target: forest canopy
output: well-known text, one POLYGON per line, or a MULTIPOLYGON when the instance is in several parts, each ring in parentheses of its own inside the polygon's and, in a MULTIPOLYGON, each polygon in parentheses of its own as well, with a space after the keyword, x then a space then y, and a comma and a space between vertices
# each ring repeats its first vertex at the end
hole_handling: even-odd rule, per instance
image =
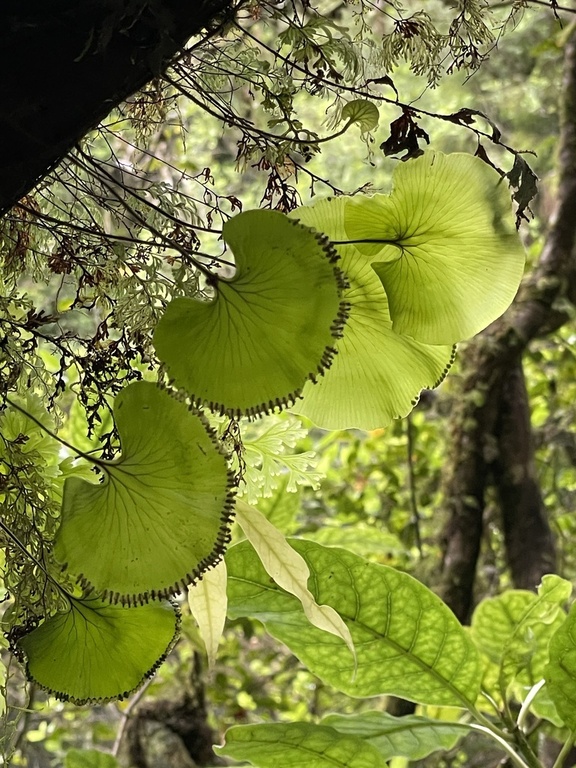
POLYGON ((575 731, 571 516, 575 484, 569 378, 572 365, 576 180, 576 40, 571 9, 547 2, 255 2, 156 0, 110 4, 61 0, 56 9, 33 3, 1 10, 4 72, 0 244, 0 566, 3 632, 0 742, 7 765, 125 766, 249 764, 399 766, 429 758, 443 765, 497 764, 504 756, 516 766, 568 765, 575 731))

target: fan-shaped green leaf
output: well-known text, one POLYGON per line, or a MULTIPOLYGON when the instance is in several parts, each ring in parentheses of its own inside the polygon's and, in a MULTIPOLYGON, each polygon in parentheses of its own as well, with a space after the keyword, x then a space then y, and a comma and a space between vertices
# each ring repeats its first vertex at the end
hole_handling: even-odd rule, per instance
POLYGON ((122 454, 118 460, 97 463, 104 473, 104 482, 94 484, 78 478, 69 478, 65 484, 61 524, 55 540, 54 555, 88 588, 93 588, 106 599, 130 603, 177 592, 181 586, 192 582, 221 557, 228 537, 232 479, 212 431, 201 416, 190 411, 186 405, 151 383, 139 382, 130 385, 117 396, 114 408, 116 423, 121 438, 122 454))
POLYGON ((564 722, 572 731, 576 731, 576 602, 571 607, 567 617, 563 623, 557 630, 551 639, 549 647, 549 653, 550 659, 545 671, 548 692, 564 722))
POLYGON ((355 123, 359 125, 362 132, 372 131, 378 125, 379 115, 378 110, 374 103, 365 99, 357 99, 346 103, 342 110, 342 118, 350 123, 355 123))
POLYGON ((394 187, 390 195, 358 196, 348 200, 345 219, 348 240, 360 241, 356 246, 370 256, 388 297, 394 330, 428 344, 451 344, 477 333, 502 314, 513 300, 523 273, 524 251, 514 225, 509 194, 504 183, 494 169, 478 158, 467 154, 446 155, 430 150, 421 157, 395 166, 394 187))
POLYGON ((342 734, 330 727, 301 722, 297 723, 279 723, 231 727, 226 733, 226 742, 224 746, 216 749, 219 754, 241 761, 246 760, 258 768, 342 768, 385 768, 386 763, 373 746, 354 736, 342 734))
POLYGON ((357 654, 357 668, 343 641, 333 635, 320 631, 307 622, 298 601, 271 581, 250 544, 246 541, 231 548, 227 554, 229 613, 232 617, 251 616, 263 622, 270 633, 286 644, 312 672, 331 685, 351 695, 368 696, 389 693, 422 703, 464 707, 477 698, 480 682, 479 659, 475 646, 450 610, 429 590, 407 574, 373 563, 344 550, 323 547, 313 542, 292 540, 291 544, 305 559, 310 570, 309 588, 318 603, 334 606, 349 627, 357 654))
POLYGON ((277 212, 255 210, 240 214, 224 224, 223 237, 234 253, 236 273, 232 279, 214 278, 214 299, 209 302, 180 297, 169 304, 155 331, 154 342, 157 352, 178 387, 184 388, 196 402, 233 416, 258 414, 294 402, 308 378, 313 380, 329 366, 333 356, 334 339, 340 337, 347 307, 339 300, 344 279, 335 264, 337 255, 326 239, 277 212))
POLYGON ((469 726, 464 723, 446 722, 418 716, 395 717, 385 712, 377 711, 370 711, 351 716, 334 714, 323 718, 320 724, 332 727, 340 733, 358 737, 376 747, 384 759, 401 756, 414 760, 420 760, 437 751, 452 749, 469 731, 469 726))
POLYGON ((70 608, 65 612, 60 612, 17 641, 16 652, 24 655, 28 677, 57 698, 80 704, 126 697, 140 686, 144 680, 152 675, 172 646, 179 628, 179 616, 174 606, 169 603, 151 603, 133 608, 107 604, 97 599, 70 599, 70 608))
MULTIPOLYGON (((318 425, 327 429, 356 428, 370 429, 384 427, 394 418, 404 416, 410 412, 422 389, 436 387, 447 373, 453 358, 453 349, 449 346, 429 346, 397 333, 392 328, 386 294, 371 265, 372 260, 354 246, 338 244, 338 248, 350 285, 343 297, 351 305, 345 336, 336 343, 338 354, 324 377, 313 384, 308 382, 303 391, 304 400, 295 403, 294 410, 308 417, 318 425)), ((344 215, 349 198, 340 197, 297 209, 293 215, 307 225, 318 229, 337 242, 347 239, 344 223, 344 215)))

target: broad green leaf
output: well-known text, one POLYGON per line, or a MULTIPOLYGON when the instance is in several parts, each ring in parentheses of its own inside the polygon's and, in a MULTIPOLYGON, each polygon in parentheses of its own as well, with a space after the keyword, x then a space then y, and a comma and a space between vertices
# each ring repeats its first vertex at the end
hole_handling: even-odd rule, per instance
POLYGON ((371 563, 356 555, 341 549, 323 547, 313 542, 292 540, 291 544, 305 559, 310 570, 309 588, 318 603, 333 606, 349 627, 357 654, 356 670, 345 644, 333 635, 319 631, 306 620, 298 601, 271 581, 250 544, 242 541, 227 552, 229 615, 233 617, 251 616, 263 622, 269 632, 288 646, 313 673, 332 686, 353 696, 396 695, 421 703, 465 707, 476 700, 480 684, 479 658, 476 648, 455 617, 439 598, 412 577, 388 567, 371 563))
POLYGON ((238 761, 247 761, 258 768, 331 768, 386 768, 386 763, 373 746, 354 736, 342 734, 330 727, 301 722, 297 723, 279 723, 231 727, 226 733, 226 744, 216 749, 218 753, 238 761))
POLYGON ((327 605, 318 605, 313 595, 307 587, 310 572, 306 561, 290 545, 282 533, 276 528, 256 509, 238 499, 236 511, 237 520, 246 536, 256 551, 265 570, 278 586, 298 599, 306 617, 312 625, 341 639, 345 642, 354 658, 355 656, 354 644, 348 627, 334 608, 327 605))
POLYGON ((338 257, 326 239, 277 212, 253 210, 237 215, 224 224, 222 236, 234 254, 236 273, 231 279, 213 277, 214 298, 209 302, 180 297, 169 304, 155 331, 154 342, 157 352, 177 386, 185 389, 195 402, 232 416, 255 415, 282 407, 295 401, 307 380, 315 380, 331 363, 335 338, 340 337, 347 310, 340 299, 343 278, 335 263, 338 257))
POLYGON ((223 633, 227 610, 227 573, 225 561, 221 561, 212 569, 208 570, 196 584, 188 587, 188 603, 192 614, 198 625, 199 631, 207 652, 209 667, 213 667, 216 659, 219 643, 223 633))
POLYGON ((478 606, 472 618, 471 633, 478 647, 495 663, 500 667, 500 686, 503 692, 519 673, 524 684, 531 687, 541 678, 548 656, 548 645, 552 635, 564 619, 563 605, 568 599, 572 590, 571 583, 555 575, 546 575, 543 579, 537 594, 521 590, 509 590, 496 597, 483 600, 478 606))
POLYGON ((398 756, 406 757, 412 760, 419 760, 439 750, 451 750, 469 730, 468 724, 446 722, 418 716, 395 717, 385 712, 370 711, 354 715, 328 715, 322 719, 321 724, 330 726, 342 734, 356 736, 376 747, 385 760, 398 756))
POLYGON ((357 196, 348 200, 345 219, 347 239, 358 242, 357 247, 372 258, 374 268, 387 294, 394 330, 429 344, 452 344, 476 334, 503 313, 513 300, 523 273, 525 257, 523 247, 515 228, 508 189, 496 171, 477 157, 458 153, 449 155, 431 151, 418 158, 395 166, 393 191, 389 195, 357 196))
POLYGON ((64 764, 64 768, 118 768, 119 764, 113 755, 95 750, 89 750, 71 749, 67 751, 64 764))
POLYGON ((152 675, 174 643, 179 628, 179 615, 172 604, 155 602, 132 608, 108 604, 96 599, 69 599, 69 609, 55 615, 17 641, 16 652, 25 657, 27 677, 58 698, 79 704, 127 697, 152 675))
POLYGON ((422 389, 435 387, 443 380, 453 360, 454 351, 451 346, 429 346, 395 332, 392 327, 386 294, 371 264, 372 260, 354 246, 339 244, 348 239, 344 226, 344 214, 350 198, 339 197, 300 208, 292 214, 304 223, 324 233, 336 243, 342 260, 341 264, 351 284, 343 295, 351 307, 345 335, 335 345, 338 352, 330 368, 315 384, 307 383, 303 391, 304 400, 296 403, 293 410, 308 417, 319 426, 328 429, 360 428, 368 430, 387 426, 393 418, 405 416, 411 411, 422 389))
POLYGON ((130 385, 117 396, 114 409, 116 424, 121 438, 122 456, 114 461, 97 463, 104 473, 104 481, 97 485, 78 478, 69 478, 65 484, 61 525, 56 536, 54 554, 83 584, 110 599, 128 603, 145 601, 151 596, 165 596, 192 582, 221 557, 227 541, 230 515, 232 478, 214 435, 201 416, 191 412, 186 405, 151 383, 137 382, 130 385))
POLYGON ((379 118, 378 110, 374 103, 365 99, 356 99, 345 104, 342 110, 342 118, 350 123, 355 123, 359 125, 362 132, 370 131, 377 127, 379 118))
POLYGON ((557 711, 564 722, 572 731, 576 731, 576 603, 573 603, 566 619, 551 638, 549 648, 549 661, 545 671, 545 677, 549 694, 556 707, 557 711))

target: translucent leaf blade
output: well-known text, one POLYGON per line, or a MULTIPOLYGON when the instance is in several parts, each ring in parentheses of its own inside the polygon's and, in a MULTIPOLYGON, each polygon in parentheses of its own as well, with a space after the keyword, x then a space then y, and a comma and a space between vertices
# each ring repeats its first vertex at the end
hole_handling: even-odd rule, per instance
POLYGON ((179 628, 179 617, 174 606, 168 603, 153 603, 133 608, 107 604, 95 599, 81 600, 71 599, 69 611, 57 614, 17 641, 17 651, 24 654, 28 677, 57 698, 77 703, 100 702, 126 697, 152 675, 174 643, 179 628))
POLYGON ((475 647, 457 620, 441 600, 411 577, 387 567, 375 564, 344 550, 323 547, 312 542, 295 540, 290 543, 305 558, 311 573, 309 587, 317 602, 333 606, 349 627, 357 654, 357 668, 343 642, 334 636, 317 630, 306 621, 297 600, 272 583, 248 542, 242 542, 227 553, 229 613, 232 617, 251 616, 263 622, 269 632, 287 645, 313 673, 329 684, 353 697, 392 694, 422 703, 462 707, 476 700, 480 683, 479 658, 475 647))
POLYGON ((387 294, 394 330, 429 344, 452 344, 476 334, 503 313, 513 300, 523 274, 525 254, 514 225, 509 194, 498 174, 479 158, 464 154, 447 155, 431 151, 419 158, 395 167, 393 193, 369 198, 356 197, 349 200, 346 210, 346 232, 350 240, 379 240, 382 244, 356 244, 369 256, 387 294))
POLYGON ((411 760, 420 760, 439 750, 451 750, 469 730, 466 724, 439 721, 424 717, 412 716, 395 717, 385 712, 372 711, 353 715, 344 715, 332 714, 323 718, 320 724, 330 726, 340 733, 356 736, 376 747, 383 758, 387 760, 393 757, 405 757, 411 760))
POLYGON ((116 398, 114 411, 122 445, 122 458, 103 464, 106 476, 104 483, 95 484, 73 477, 66 481, 62 509, 62 521, 55 540, 54 554, 83 584, 109 599, 132 603, 177 592, 182 586, 192 582, 221 557, 227 541, 232 502, 231 493, 232 480, 224 457, 211 430, 200 416, 189 411, 188 407, 151 383, 139 382, 127 386, 116 398))
POLYGON ((241 761, 246 760, 258 768, 342 768, 385 768, 386 763, 374 747, 353 736, 342 734, 330 727, 306 723, 283 723, 231 727, 226 733, 226 742, 224 746, 216 749, 219 754, 241 761))
POLYGON ((209 667, 212 668, 216 659, 219 643, 224 630, 227 611, 227 573, 225 561, 221 561, 215 568, 208 570, 198 582, 192 586, 188 587, 188 603, 192 614, 197 623, 201 637, 205 645, 209 667))
MULTIPOLYGON (((371 265, 371 259, 354 246, 338 244, 338 248, 342 265, 350 284, 343 297, 350 306, 350 312, 344 336, 335 345, 338 352, 330 368, 321 379, 304 387, 303 400, 296 403, 293 410, 308 417, 317 425, 327 429, 359 428, 368 430, 387 426, 393 418, 402 417, 410 412, 422 389, 436 387, 446 374, 453 360, 454 351, 451 346, 429 346, 395 332, 392 327, 386 294, 371 265)), ((340 197, 300 208, 292 214, 305 224, 320 230, 337 243, 348 239, 344 224, 344 214, 349 198, 340 197)))
POLYGON ((545 671, 546 687, 558 713, 565 723, 572 731, 576 731, 576 602, 571 607, 567 617, 563 623, 557 630, 551 639, 549 649, 550 659, 545 671))
POLYGON ((216 281, 214 298, 210 303, 183 298, 172 301, 158 324, 154 337, 155 349, 178 387, 185 389, 195 402, 232 416, 261 414, 293 402, 308 379, 313 380, 331 364, 335 337, 339 337, 346 315, 345 306, 341 301, 342 276, 334 264, 338 258, 326 239, 275 211, 248 211, 229 220, 223 227, 223 237, 234 253, 236 273, 233 279, 216 281))
POLYGON ((309 622, 321 630, 331 633, 345 642, 353 657, 355 658, 355 650, 350 631, 336 610, 332 606, 318 604, 307 587, 307 583, 310 573, 305 560, 290 545, 282 533, 276 528, 256 509, 239 500, 237 504, 237 519, 244 533, 256 551, 267 573, 273 578, 277 585, 297 598, 300 602, 305 615, 309 622))

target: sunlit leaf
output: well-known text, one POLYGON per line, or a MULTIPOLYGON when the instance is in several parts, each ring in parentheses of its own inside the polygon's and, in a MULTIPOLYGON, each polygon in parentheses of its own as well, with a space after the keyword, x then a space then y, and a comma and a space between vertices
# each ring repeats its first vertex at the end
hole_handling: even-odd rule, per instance
POLYGON ((472 618, 471 633, 481 651, 499 666, 499 677, 502 693, 518 674, 523 684, 529 687, 541 678, 548 659, 548 647, 551 637, 564 619, 563 605, 570 596, 572 589, 571 583, 555 575, 546 575, 537 594, 521 590, 509 590, 493 598, 487 598, 478 605, 472 618))
POLYGON ((391 195, 357 196, 348 200, 345 222, 348 239, 358 242, 357 247, 372 258, 374 268, 386 290, 394 330, 428 344, 451 344, 474 335, 502 314, 513 300, 523 273, 525 257, 523 247, 515 228, 509 192, 497 172, 479 158, 465 154, 446 154, 430 151, 417 159, 396 165, 391 195))
POLYGON ((219 643, 223 633, 227 611, 227 573, 225 561, 221 561, 214 568, 207 571, 195 585, 188 587, 188 603, 192 614, 198 625, 199 631, 207 652, 209 666, 213 667, 216 659, 219 643))
POLYGON ((282 533, 276 528, 256 509, 238 499, 237 506, 237 519, 244 533, 256 551, 265 570, 278 586, 298 599, 306 617, 312 625, 341 639, 346 643, 353 657, 355 657, 354 645, 349 629, 336 610, 328 605, 319 605, 307 586, 310 573, 307 563, 290 545, 282 533))
POLYGON ((566 619, 551 638, 549 649, 550 660, 545 671, 548 692, 565 724, 572 730, 576 731, 576 602, 571 607, 566 619))
POLYGON ((373 746, 354 736, 342 734, 330 727, 301 722, 297 723, 279 723, 231 727, 226 733, 226 742, 224 746, 217 749, 218 753, 238 761, 247 761, 258 768, 350 768, 386 768, 386 763, 373 746))
POLYGON ((96 484, 77 478, 68 479, 65 485, 61 524, 55 541, 54 554, 86 588, 92 588, 109 599, 131 603, 169 594, 192 582, 221 557, 227 540, 231 505, 232 478, 212 432, 201 416, 190 411, 186 405, 150 383, 138 382, 130 385, 116 397, 114 412, 122 448, 122 456, 114 461, 98 463, 104 474, 103 482, 96 484))
POLYGON ((439 750, 451 750, 469 730, 465 723, 446 722, 418 716, 409 716, 395 717, 383 711, 371 711, 348 716, 333 714, 323 718, 320 724, 330 726, 342 734, 356 736, 376 747, 384 759, 401 756, 414 760, 422 759, 439 750))
POLYGON ((305 558, 310 570, 309 588, 318 603, 333 606, 349 627, 357 654, 357 667, 344 643, 333 635, 318 630, 306 620, 298 600, 279 588, 269 577, 250 544, 246 541, 231 548, 227 554, 229 615, 233 617, 250 616, 262 621, 271 634, 286 644, 313 673, 332 686, 353 696, 392 694, 422 703, 464 707, 477 699, 480 683, 479 657, 474 645, 455 617, 437 596, 410 576, 388 567, 371 563, 345 550, 324 547, 309 541, 290 540, 291 546, 305 558))
POLYGON ((25 656, 27 676, 57 698, 79 704, 127 697, 152 675, 172 646, 178 631, 179 617, 175 607, 168 603, 152 603, 132 608, 104 603, 97 599, 69 599, 69 610, 57 614, 17 641, 16 651, 25 656))
POLYGON ((259 414, 292 403, 308 380, 313 380, 332 363, 334 339, 340 336, 346 313, 345 305, 341 302, 342 276, 335 264, 337 255, 326 239, 277 212, 253 210, 237 215, 224 224, 223 237, 234 254, 236 273, 231 279, 213 278, 214 298, 210 302, 179 297, 169 304, 155 331, 154 342, 157 352, 177 386, 185 389, 195 402, 234 416, 259 414))
POLYGON ((351 123, 355 123, 359 125, 362 132, 370 131, 377 127, 379 118, 378 110, 374 103, 365 99, 357 99, 346 103, 342 110, 342 119, 351 123))
MULTIPOLYGON (((386 294, 371 265, 372 260, 354 246, 338 244, 338 249, 350 286, 343 296, 350 305, 350 314, 344 336, 335 344, 338 352, 330 369, 314 384, 308 383, 303 390, 304 399, 296 403, 293 410, 308 417, 319 426, 328 429, 355 428, 372 429, 386 426, 393 418, 408 415, 422 389, 435 387, 445 377, 453 358, 453 348, 449 346, 429 346, 395 332, 392 327, 386 294)), ((344 214, 349 198, 340 197, 300 208, 292 214, 304 223, 321 231, 338 243, 348 240, 344 226, 344 214)))

